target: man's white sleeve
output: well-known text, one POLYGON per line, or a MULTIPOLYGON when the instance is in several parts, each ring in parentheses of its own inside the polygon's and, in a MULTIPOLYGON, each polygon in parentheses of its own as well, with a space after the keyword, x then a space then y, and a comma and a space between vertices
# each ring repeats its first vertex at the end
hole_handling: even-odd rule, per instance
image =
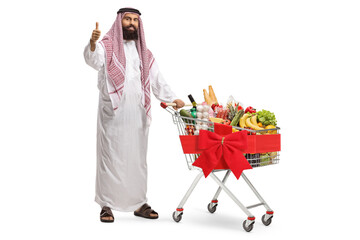
POLYGON ((172 102, 177 98, 173 91, 172 91, 170 87, 166 82, 164 78, 160 72, 157 64, 155 60, 150 70, 150 80, 153 94, 154 94, 157 99, 163 102, 172 102))
POLYGON ((90 47, 90 43, 88 43, 84 50, 84 57, 87 64, 93 68, 98 71, 101 69, 104 64, 105 60, 105 53, 103 48, 101 44, 97 43, 96 44, 96 48, 94 52, 91 51, 90 47))

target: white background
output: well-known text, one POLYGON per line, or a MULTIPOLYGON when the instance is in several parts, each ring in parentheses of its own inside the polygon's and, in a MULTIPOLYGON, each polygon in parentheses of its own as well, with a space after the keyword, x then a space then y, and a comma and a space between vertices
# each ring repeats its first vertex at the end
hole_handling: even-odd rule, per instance
MULTIPOLYGON (((296 239, 328 237, 352 239, 359 237, 357 227, 359 220, 359 128, 359 93, 360 36, 359 32, 360 6, 359 1, 305 1, 187 1, 38 1, 34 0, 3 3, 0 9, 1 32, 0 45, 1 76, 0 101, 1 107, 0 142, 1 165, 0 170, 1 201, 0 236, 5 239, 114 239, 128 237, 138 239, 150 236, 177 239, 200 237, 204 239, 217 239, 231 237, 253 239, 296 239), (116 220, 112 225, 99 222, 100 207, 94 202, 95 184, 95 169, 96 123, 98 96, 97 72, 85 64, 82 54, 97 20, 103 36, 114 22, 117 10, 122 7, 135 7, 141 11, 148 48, 153 52, 165 78, 177 95, 188 103, 187 95, 192 94, 197 102, 203 101, 202 89, 212 85, 219 101, 225 103, 230 94, 247 106, 269 110, 275 113, 282 131, 282 148, 280 164, 245 172, 275 212, 272 224, 266 228, 260 221, 266 210, 262 207, 251 210, 257 218, 253 231, 247 234, 241 227, 246 215, 223 192, 219 198, 219 205, 216 214, 208 213, 206 207, 217 188, 211 178, 202 179, 186 205, 182 221, 176 224, 170 217, 197 173, 188 171, 180 145, 177 130, 169 114, 160 107, 157 99, 153 95, 152 104, 153 123, 150 130, 148 158, 149 175, 148 188, 149 203, 161 216, 155 221, 133 217, 132 213, 114 212, 116 220)), ((241 179, 237 181, 232 174, 227 185, 245 205, 258 203, 241 179)))

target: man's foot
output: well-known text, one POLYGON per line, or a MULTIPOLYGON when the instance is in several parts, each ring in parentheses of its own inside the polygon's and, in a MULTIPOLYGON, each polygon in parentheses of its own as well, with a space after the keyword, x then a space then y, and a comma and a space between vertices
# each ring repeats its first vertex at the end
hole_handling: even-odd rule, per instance
POLYGON ((110 208, 108 207, 103 207, 100 213, 100 221, 103 222, 114 222, 114 217, 112 212, 110 208))
POLYGON ((151 219, 157 219, 158 217, 158 213, 153 210, 146 202, 145 204, 140 207, 140 208, 135 211, 134 210, 134 215, 137 216, 146 218, 151 219))

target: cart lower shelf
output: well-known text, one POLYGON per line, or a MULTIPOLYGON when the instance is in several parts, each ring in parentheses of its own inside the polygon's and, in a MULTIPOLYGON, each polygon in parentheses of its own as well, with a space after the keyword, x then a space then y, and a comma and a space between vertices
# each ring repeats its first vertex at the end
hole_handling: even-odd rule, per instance
MULTIPOLYGON (((207 208, 210 213, 214 213, 218 205, 218 198, 222 190, 234 201, 247 216, 247 219, 243 223, 243 227, 245 231, 249 232, 253 229, 255 221, 255 217, 249 210, 249 209, 261 206, 265 206, 266 212, 261 219, 264 225, 267 226, 271 224, 273 216, 273 211, 261 196, 243 172, 241 176, 256 196, 260 202, 247 207, 245 207, 235 195, 229 190, 225 184, 230 174, 231 170, 226 170, 226 173, 222 181, 216 176, 214 171, 209 175, 219 186, 214 196, 211 201, 208 205, 207 208)), ((176 209, 173 213, 172 217, 175 222, 181 222, 184 211, 184 206, 193 191, 200 180, 204 175, 200 168, 199 174, 196 177, 188 190, 182 199, 180 203, 176 209)))

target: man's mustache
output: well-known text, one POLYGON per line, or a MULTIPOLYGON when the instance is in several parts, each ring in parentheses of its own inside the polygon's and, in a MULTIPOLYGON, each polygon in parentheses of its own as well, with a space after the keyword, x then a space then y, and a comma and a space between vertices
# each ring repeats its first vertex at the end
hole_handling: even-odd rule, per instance
POLYGON ((136 30, 136 29, 134 25, 130 25, 124 28, 129 29, 131 28, 129 27, 134 27, 132 28, 136 30))

